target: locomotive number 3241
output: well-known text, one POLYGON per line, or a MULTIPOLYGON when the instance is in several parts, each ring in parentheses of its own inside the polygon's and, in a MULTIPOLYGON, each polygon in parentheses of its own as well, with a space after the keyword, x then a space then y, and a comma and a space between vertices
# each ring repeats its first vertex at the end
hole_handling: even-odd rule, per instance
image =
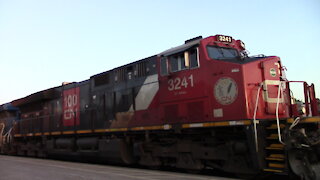
POLYGON ((177 77, 173 79, 169 79, 168 82, 168 90, 171 91, 175 90, 179 90, 183 88, 187 88, 188 86, 193 87, 194 85, 193 79, 193 75, 188 76, 190 77, 181 77, 183 78, 177 77))

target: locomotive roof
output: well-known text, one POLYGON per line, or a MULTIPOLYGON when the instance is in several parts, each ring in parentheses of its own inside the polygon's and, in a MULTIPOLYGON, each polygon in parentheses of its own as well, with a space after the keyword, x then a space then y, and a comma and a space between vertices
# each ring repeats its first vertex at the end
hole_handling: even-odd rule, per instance
POLYGON ((99 73, 91 76, 90 78, 95 78, 93 77, 99 76, 106 73, 110 73, 115 70, 118 69, 120 69, 126 67, 142 62, 149 61, 149 60, 154 58, 157 56, 155 55, 151 56, 150 56, 146 58, 145 58, 132 62, 128 64, 123 65, 118 67, 116 67, 112 69, 99 73))
POLYGON ((189 40, 185 42, 185 44, 175 47, 169 49, 160 53, 160 54, 157 55, 159 56, 167 56, 180 52, 184 51, 194 46, 199 44, 202 39, 202 37, 199 37, 194 40, 189 40))
POLYGON ((11 102, 14 106, 20 106, 31 103, 43 100, 53 99, 60 96, 60 94, 57 90, 55 86, 54 88, 52 88, 38 92, 32 94, 28 96, 15 100, 11 102))

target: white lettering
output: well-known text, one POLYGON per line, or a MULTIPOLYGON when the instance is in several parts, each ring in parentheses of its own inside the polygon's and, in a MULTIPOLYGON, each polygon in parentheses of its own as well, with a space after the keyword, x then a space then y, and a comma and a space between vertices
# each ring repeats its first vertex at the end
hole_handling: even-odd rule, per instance
POLYGON ((189 87, 194 87, 193 75, 192 74, 188 77, 181 77, 183 78, 178 77, 174 79, 169 79, 168 82, 168 90, 171 91, 176 90, 180 90, 182 88, 188 88, 189 84, 191 86, 189 87))

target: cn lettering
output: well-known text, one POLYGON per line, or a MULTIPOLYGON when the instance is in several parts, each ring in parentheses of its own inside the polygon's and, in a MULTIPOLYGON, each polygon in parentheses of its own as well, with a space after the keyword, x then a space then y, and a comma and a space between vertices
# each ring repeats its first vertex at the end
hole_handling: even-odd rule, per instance
POLYGON ((75 88, 74 88, 66 90, 63 91, 63 125, 66 126, 70 126, 79 125, 80 123, 80 89, 81 88, 77 87, 75 88))
POLYGON ((78 99, 77 101, 77 96, 75 95, 68 95, 68 96, 64 98, 65 111, 64 112, 64 119, 67 120, 73 118, 75 115, 75 111, 73 110, 77 108, 74 107, 77 107, 78 99))

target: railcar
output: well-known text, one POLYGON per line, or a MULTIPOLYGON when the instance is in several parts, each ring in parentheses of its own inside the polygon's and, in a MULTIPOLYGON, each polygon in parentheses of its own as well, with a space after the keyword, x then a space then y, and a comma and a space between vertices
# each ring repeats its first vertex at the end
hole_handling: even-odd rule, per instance
POLYGON ((4 149, 9 147, 7 146, 1 148, 1 145, 11 141, 13 137, 12 136, 12 132, 11 132, 15 122, 19 119, 18 110, 19 109, 13 106, 9 103, 7 103, 0 106, 0 147, 3 153, 7 149, 4 149))
POLYGON ((284 73, 284 68, 278 56, 248 56, 243 42, 224 35, 216 35, 205 38, 199 37, 188 40, 183 45, 169 49, 158 54, 93 76, 82 82, 64 83, 60 86, 41 91, 11 102, 13 109, 0 108, 0 122, 11 116, 9 137, 0 143, 1 152, 8 154, 42 157, 54 155, 89 157, 128 164, 137 164, 153 167, 167 166, 193 170, 210 169, 217 169, 237 174, 255 175, 260 174, 293 174, 306 179, 319 179, 320 137, 319 124, 320 120, 313 83, 309 86, 306 82, 288 81, 284 73), (300 83, 304 88, 304 112, 299 111, 290 90, 291 83, 300 83))

